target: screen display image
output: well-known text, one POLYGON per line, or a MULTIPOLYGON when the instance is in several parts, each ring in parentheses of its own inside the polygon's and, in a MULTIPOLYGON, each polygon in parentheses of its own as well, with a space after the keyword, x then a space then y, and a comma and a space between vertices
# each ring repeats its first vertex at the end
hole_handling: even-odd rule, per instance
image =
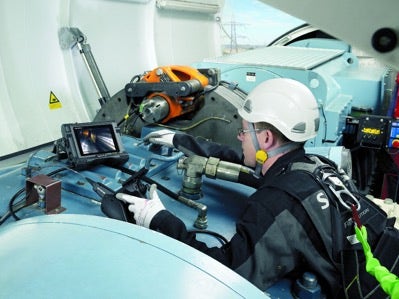
POLYGON ((117 145, 116 139, 114 135, 112 126, 105 125, 103 126, 92 126, 74 127, 74 131, 75 137, 77 141, 80 153, 82 156, 99 154, 116 152, 120 150, 117 145))

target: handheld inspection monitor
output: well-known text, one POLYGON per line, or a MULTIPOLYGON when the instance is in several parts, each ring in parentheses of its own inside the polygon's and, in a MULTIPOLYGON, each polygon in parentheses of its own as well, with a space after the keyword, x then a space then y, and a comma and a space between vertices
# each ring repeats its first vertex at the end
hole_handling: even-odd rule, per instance
POLYGON ((121 141, 119 129, 114 122, 92 122, 90 123, 78 123, 64 124, 61 126, 61 130, 63 138, 64 148, 70 163, 75 168, 81 169, 100 164, 115 165, 119 165, 125 163, 129 157, 125 151, 121 141))

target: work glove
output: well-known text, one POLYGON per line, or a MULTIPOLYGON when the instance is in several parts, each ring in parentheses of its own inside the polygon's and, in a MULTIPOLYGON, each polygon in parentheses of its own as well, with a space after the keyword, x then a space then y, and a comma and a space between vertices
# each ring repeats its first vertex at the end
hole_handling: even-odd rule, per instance
POLYGON ((157 187, 156 184, 152 184, 149 191, 149 199, 134 196, 123 193, 117 193, 116 198, 129 204, 128 208, 130 212, 132 212, 137 225, 142 226, 149 228, 152 220, 155 215, 166 208, 164 206, 161 202, 156 190, 157 187))
POLYGON ((173 139, 175 134, 175 132, 167 129, 162 129, 160 130, 151 132, 144 137, 143 140, 146 144, 148 142, 156 144, 164 145, 170 147, 174 147, 173 143, 173 139))

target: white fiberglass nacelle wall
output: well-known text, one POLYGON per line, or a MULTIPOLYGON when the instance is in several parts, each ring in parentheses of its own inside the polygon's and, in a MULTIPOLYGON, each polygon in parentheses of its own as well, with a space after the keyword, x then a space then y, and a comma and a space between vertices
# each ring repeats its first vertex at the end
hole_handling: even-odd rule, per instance
POLYGON ((161 65, 183 64, 188 65, 205 57, 211 57, 220 55, 219 33, 217 19, 224 0, 201 1, 135 0, 1 0, 0 8, 0 158, 21 151, 61 138, 60 127, 62 123, 91 121, 100 108, 99 95, 84 63, 83 59, 76 46, 66 49, 60 45, 60 29, 65 28, 78 28, 86 37, 105 84, 111 96, 124 88, 133 76, 161 65))

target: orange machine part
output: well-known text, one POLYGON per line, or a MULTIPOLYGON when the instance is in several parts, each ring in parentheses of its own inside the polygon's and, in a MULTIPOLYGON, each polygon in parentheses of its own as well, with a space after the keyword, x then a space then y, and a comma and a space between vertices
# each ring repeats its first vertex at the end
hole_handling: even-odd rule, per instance
POLYGON ((199 81, 204 88, 209 83, 207 77, 199 72, 198 70, 189 66, 184 66, 174 65, 172 66, 161 66, 154 69, 144 76, 142 79, 147 82, 169 82, 167 81, 174 82, 185 81, 195 79, 199 81))
MULTIPOLYGON (((172 66, 161 66, 154 69, 145 75, 143 76, 142 80, 149 83, 166 82, 176 82, 192 80, 194 79, 199 81, 204 88, 209 82, 207 77, 199 72, 198 70, 189 66, 184 66, 174 65, 172 66)), ((185 113, 192 111, 194 107, 190 101, 193 101, 194 97, 184 97, 175 99, 171 97, 164 93, 153 93, 146 98, 150 99, 155 96, 159 96, 163 98, 168 102, 169 106, 169 113, 167 117, 161 121, 165 123, 171 119, 179 116, 185 113)))

